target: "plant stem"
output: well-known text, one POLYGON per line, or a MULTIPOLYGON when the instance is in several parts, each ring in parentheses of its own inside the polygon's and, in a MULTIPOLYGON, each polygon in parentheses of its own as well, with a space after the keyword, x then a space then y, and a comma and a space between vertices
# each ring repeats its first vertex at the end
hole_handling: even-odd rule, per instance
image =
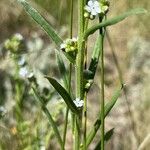
POLYGON ((85 92, 84 101, 84 111, 83 109, 84 117, 84 135, 83 139, 84 137, 83 145, 83 149, 86 150, 86 136, 87 132, 86 134, 87 129, 86 131, 87 127, 87 92, 85 92))
MULTIPOLYGON (((84 98, 83 83, 83 77, 84 61, 84 42, 83 38, 84 32, 84 0, 79 0, 78 3, 78 51, 76 61, 76 98, 79 98, 80 100, 84 98)), ((75 150, 79 150, 80 144, 81 135, 82 119, 82 109, 80 113, 77 117, 76 115, 75 124, 75 150)))
POLYGON ((84 16, 83 18, 84 14, 84 0, 79 0, 78 5, 78 39, 79 37, 78 42, 78 52, 76 62, 76 97, 82 99, 83 99, 84 94, 83 93, 83 70, 84 54, 84 42, 83 38, 84 30, 84 16))
MULTIPOLYGON (((83 140, 83 149, 86 150, 86 139, 87 125, 87 93, 85 90, 84 97, 84 105, 83 109, 84 121, 83 127, 84 131, 83 140)), ((85 42, 85 51, 84 66, 85 71, 87 68, 88 55, 87 54, 87 46, 88 38, 85 42)), ((88 26, 88 21, 89 21, 87 17, 85 20, 84 28, 84 32, 87 30, 88 26)))
MULTIPOLYGON (((100 56, 101 62, 100 66, 101 70, 101 91, 100 89, 101 97, 101 107, 100 105, 101 109, 101 117, 100 115, 101 121, 101 150, 104 150, 105 148, 104 142, 105 128, 105 121, 104 123, 105 119, 104 121, 105 117, 105 113, 104 115, 105 111, 105 109, 104 105, 105 107, 104 92, 105 92, 104 89, 104 51, 103 47, 104 41, 104 33, 103 28, 100 28, 100 29, 99 33, 100 32, 101 48, 101 58, 100 56)), ((99 22, 102 22, 102 19, 104 18, 99 18, 99 22)))

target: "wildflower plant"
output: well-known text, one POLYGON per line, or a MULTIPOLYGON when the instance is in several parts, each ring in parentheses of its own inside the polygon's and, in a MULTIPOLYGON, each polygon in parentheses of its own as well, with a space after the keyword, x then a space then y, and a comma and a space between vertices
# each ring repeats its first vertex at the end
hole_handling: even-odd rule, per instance
MULTIPOLYGON (((108 0, 78 0, 78 29, 77 38, 73 38, 73 0, 71 0, 70 11, 70 27, 69 29, 70 33, 68 38, 64 40, 60 37, 52 26, 48 23, 44 17, 25 0, 17 0, 24 8, 27 13, 33 18, 55 43, 57 47, 58 52, 56 53, 58 66, 63 82, 62 84, 54 78, 46 75, 45 77, 60 95, 66 104, 66 114, 65 119, 63 136, 62 136, 54 119, 47 107, 47 104, 44 99, 39 92, 37 86, 35 79, 31 84, 34 95, 39 101, 43 112, 47 116, 48 120, 52 127, 61 149, 65 150, 66 137, 69 120, 69 114, 71 114, 72 122, 72 130, 73 138, 74 142, 73 149, 77 150, 81 149, 83 150, 87 150, 89 146, 92 142, 99 128, 101 132, 98 144, 94 148, 104 150, 105 148, 105 142, 111 137, 113 133, 113 129, 107 132, 105 130, 105 118, 109 113, 115 104, 122 91, 123 85, 121 85, 114 93, 110 101, 105 104, 105 97, 104 78, 105 74, 104 69, 104 41, 106 29, 108 27, 116 24, 128 17, 132 15, 144 13, 147 12, 141 8, 136 8, 123 13, 118 16, 109 19, 106 16, 109 10, 109 6, 110 4, 108 0), (101 81, 100 86, 99 111, 97 118, 94 124, 91 128, 89 132, 87 132, 87 124, 88 112, 87 107, 88 99, 87 94, 92 86, 96 72, 98 64, 100 64, 101 71, 100 76, 101 81), (93 49, 92 56, 88 58, 88 49, 87 45, 89 36, 97 31, 100 31, 95 44, 93 49), (75 90, 73 90, 72 80, 73 68, 75 69, 75 90), (98 24, 89 26, 89 22, 94 19, 98 19, 98 24), (64 55, 67 59, 66 63, 61 56, 64 55), (69 70, 65 67, 68 62, 69 64, 69 70), (89 67, 87 62, 89 58, 90 62, 89 67)), ((9 45, 9 41, 7 41, 5 45, 13 50, 13 46, 18 46, 17 42, 12 46, 9 45)), ((27 75, 27 72, 24 67, 20 72, 21 75, 27 75)), ((19 64, 24 65, 24 61, 19 59, 19 64)), ((28 76, 33 77, 33 73, 28 76)))

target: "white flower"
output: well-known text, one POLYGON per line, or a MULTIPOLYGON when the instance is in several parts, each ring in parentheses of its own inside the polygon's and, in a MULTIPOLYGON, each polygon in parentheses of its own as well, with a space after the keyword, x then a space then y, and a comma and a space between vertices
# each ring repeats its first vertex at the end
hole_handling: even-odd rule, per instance
POLYGON ((73 37, 72 40, 73 42, 77 42, 78 40, 78 36, 77 38, 73 37))
POLYGON ((91 14, 91 15, 95 16, 100 13, 101 13, 100 5, 98 1, 96 1, 90 0, 89 2, 88 0, 88 4, 85 6, 85 10, 91 14))
POLYGON ((23 36, 19 33, 17 33, 13 36, 16 38, 20 41, 24 40, 23 39, 23 36))
POLYGON ((27 77, 29 73, 27 68, 26 67, 22 67, 21 69, 20 67, 19 74, 21 77, 27 77))
POLYGON ((28 73, 27 77, 30 78, 34 77, 34 73, 33 72, 29 72, 31 73, 28 73))
POLYGON ((23 57, 21 57, 18 62, 18 65, 23 66, 25 63, 25 58, 23 57))
POLYGON ((66 43, 62 43, 60 46, 60 49, 65 49, 67 47, 66 43))
POLYGON ((77 107, 82 107, 84 103, 84 101, 79 99, 80 98, 77 98, 73 101, 74 103, 77 107))
POLYGON ((7 110, 2 106, 0 106, 0 117, 4 116, 7 112, 7 110))

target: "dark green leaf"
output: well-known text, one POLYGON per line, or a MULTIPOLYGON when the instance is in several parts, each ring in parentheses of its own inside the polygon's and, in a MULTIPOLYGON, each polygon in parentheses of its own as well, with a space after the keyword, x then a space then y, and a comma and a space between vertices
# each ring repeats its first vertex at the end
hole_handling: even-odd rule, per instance
MULTIPOLYGON (((104 138, 105 142, 109 141, 112 136, 114 132, 114 128, 113 128, 106 133, 104 138)), ((94 150, 101 150, 101 141, 99 141, 99 142, 95 148, 94 150)))
MULTIPOLYGON (((111 110, 115 104, 121 93, 123 88, 123 86, 115 92, 112 98, 105 106, 105 118, 111 110)), ((93 127, 87 137, 87 146, 85 147, 88 147, 90 143, 91 143, 95 136, 101 124, 101 120, 99 119, 97 119, 93 127)), ((100 117, 100 114, 99 115, 100 117)))
POLYGON ((136 8, 131 10, 130 10, 118 16, 107 20, 102 22, 102 23, 95 25, 88 29, 85 33, 84 37, 85 39, 91 34, 92 34, 97 30, 103 27, 111 26, 112 25, 116 24, 120 22, 126 18, 133 15, 146 13, 147 11, 145 9, 141 8, 136 8))
POLYGON ((72 112, 78 114, 79 112, 78 108, 76 106, 71 98, 71 97, 67 91, 66 91, 64 87, 63 87, 53 78, 46 76, 46 77, 52 85, 61 96, 64 100, 67 105, 72 112))
POLYGON ((102 39, 100 35, 97 39, 97 40, 95 44, 94 50, 93 51, 91 60, 90 64, 89 69, 92 73, 92 77, 90 78, 94 79, 94 78, 97 68, 98 63, 102 48, 101 47, 102 43, 101 45, 102 41, 102 39))

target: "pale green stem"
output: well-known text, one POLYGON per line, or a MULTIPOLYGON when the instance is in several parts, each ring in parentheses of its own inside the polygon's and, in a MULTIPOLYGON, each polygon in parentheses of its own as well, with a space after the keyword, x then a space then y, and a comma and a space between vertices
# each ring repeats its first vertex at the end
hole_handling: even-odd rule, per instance
MULTIPOLYGON (((83 83, 83 77, 84 61, 84 42, 83 38, 84 32, 84 0, 79 0, 78 3, 78 52, 76 60, 76 98, 84 99, 82 98, 84 98, 83 83)), ((80 114, 78 115, 80 116, 76 116, 75 131, 75 150, 79 150, 80 144, 81 135, 82 119, 82 110, 80 114)))
MULTIPOLYGON (((84 121, 83 130, 84 128, 83 142, 83 149, 86 150, 86 141, 87 127, 87 92, 85 92, 84 95, 84 108, 83 109, 84 121)), ((84 69, 87 69, 87 63, 88 59, 87 50, 87 46, 88 38, 85 43, 85 58, 84 65, 84 69)), ((88 27, 88 21, 90 21, 86 18, 84 28, 84 30, 85 32, 88 27)))
MULTIPOLYGON (((104 89, 104 47, 103 49, 104 43, 104 28, 100 28, 99 32, 100 36, 101 44, 101 56, 100 58, 101 62, 100 60, 101 64, 100 62, 101 74, 101 84, 100 88, 101 87, 100 91, 101 97, 101 101, 100 105, 101 111, 100 115, 101 113, 100 119, 101 117, 101 148, 99 149, 104 150, 105 148, 104 138, 105 132, 105 107, 104 92, 105 92, 104 89)), ((102 22, 103 18, 100 17, 99 20, 99 22, 102 22)))

